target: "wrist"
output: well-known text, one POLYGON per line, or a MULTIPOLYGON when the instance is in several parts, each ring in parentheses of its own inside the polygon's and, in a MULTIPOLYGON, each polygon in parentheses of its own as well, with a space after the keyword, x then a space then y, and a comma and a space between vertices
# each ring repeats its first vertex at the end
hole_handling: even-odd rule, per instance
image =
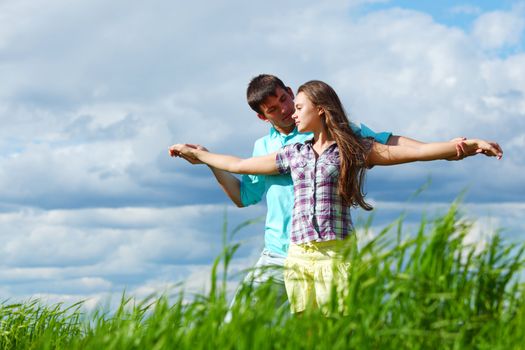
POLYGON ((477 147, 477 146, 479 142, 479 140, 475 139, 466 139, 464 142, 467 146, 472 147, 477 147))
POLYGON ((192 157, 193 157, 200 160, 200 152, 201 154, 200 150, 196 149, 191 149, 191 153, 192 157))
POLYGON ((479 146, 479 140, 477 139, 468 139, 464 142, 466 146, 466 155, 469 156, 474 155, 479 146))

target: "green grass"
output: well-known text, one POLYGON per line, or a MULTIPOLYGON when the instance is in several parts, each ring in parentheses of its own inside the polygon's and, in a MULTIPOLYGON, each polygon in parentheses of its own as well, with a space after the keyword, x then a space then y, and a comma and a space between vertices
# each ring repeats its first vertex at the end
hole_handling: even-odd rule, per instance
POLYGON ((212 287, 208 294, 194 296, 189 303, 182 293, 171 296, 158 296, 139 301, 124 296, 118 309, 111 313, 102 309, 86 314, 80 303, 66 308, 61 305, 49 306, 35 300, 20 304, 3 303, 0 307, 0 347, 4 349, 187 349, 233 348, 240 349, 292 349, 305 348, 330 349, 525 349, 525 286, 519 278, 524 266, 523 247, 503 241, 497 233, 483 248, 463 244, 471 226, 458 218, 457 208, 454 204, 447 213, 431 222, 423 220, 417 234, 403 234, 402 220, 390 225, 357 252, 350 251, 347 258, 352 264, 344 303, 350 312, 346 317, 336 312, 326 318, 316 311, 292 318, 286 309, 275 310, 275 296, 269 284, 255 291, 244 285, 230 323, 223 322, 229 305, 226 294, 227 266, 238 246, 227 246, 221 256, 216 259, 211 275, 212 287))

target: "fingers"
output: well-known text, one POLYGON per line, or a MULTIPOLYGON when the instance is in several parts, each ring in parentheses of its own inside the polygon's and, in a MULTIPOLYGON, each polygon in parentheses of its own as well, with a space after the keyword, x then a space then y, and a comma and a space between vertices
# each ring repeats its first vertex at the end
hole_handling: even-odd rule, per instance
POLYGON ((484 149, 482 150, 484 151, 483 153, 488 156, 497 156, 498 154, 498 153, 497 149, 490 144, 488 143, 486 143, 486 145, 484 149))
POLYGON ((458 137, 451 139, 450 142, 458 142, 466 140, 466 137, 458 137))
POLYGON ((501 159, 503 155, 503 151, 499 144, 495 142, 489 142, 489 143, 496 151, 496 155, 498 159, 501 159))
POLYGON ((180 157, 184 159, 188 162, 195 165, 196 164, 202 164, 202 162, 195 158, 191 157, 181 154, 180 157))
POLYGON ((169 150, 169 155, 172 157, 179 157, 186 160, 187 161, 192 164, 203 164, 200 160, 195 157, 194 158, 193 150, 198 149, 202 146, 191 144, 175 144, 171 146, 170 146, 168 152, 169 150))
POLYGON ((501 148, 498 143, 493 142, 489 142, 483 141, 479 144, 479 148, 476 151, 476 153, 482 153, 486 155, 487 156, 494 156, 501 160, 503 153, 503 152, 501 148))
POLYGON ((175 144, 171 146, 170 145, 168 152, 169 150, 169 154, 171 157, 175 157, 180 156, 179 146, 180 146, 179 144, 175 144))
POLYGON ((500 145, 499 144, 494 142, 490 142, 493 146, 494 147, 502 154, 503 154, 503 151, 500 145))
POLYGON ((187 144, 185 145, 195 149, 206 151, 207 151, 209 150, 205 147, 201 145, 197 144, 187 144))
POLYGON ((459 142, 456 145, 456 158, 459 160, 465 158, 468 152, 467 147, 467 145, 463 142, 464 138, 460 138, 459 142))
POLYGON ((500 146, 497 142, 488 141, 477 139, 469 139, 460 141, 456 144, 457 158, 462 160, 462 158, 479 154, 483 154, 489 157, 496 157, 500 160, 503 156, 503 151, 500 146), (462 154, 460 159, 460 152, 459 148, 461 148, 462 154))
POLYGON ((187 146, 183 144, 175 144, 169 147, 169 155, 172 157, 180 157, 183 152, 184 154, 184 150, 187 146))

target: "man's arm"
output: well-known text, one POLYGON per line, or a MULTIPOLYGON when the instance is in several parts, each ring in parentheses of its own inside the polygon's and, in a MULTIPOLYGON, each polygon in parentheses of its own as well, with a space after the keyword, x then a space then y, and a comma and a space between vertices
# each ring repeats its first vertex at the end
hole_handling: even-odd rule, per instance
POLYGON ((236 177, 230 173, 222 170, 217 169, 213 167, 209 166, 210 170, 211 170, 222 189, 230 199, 236 206, 240 208, 244 207, 241 198, 241 189, 240 191, 241 184, 240 180, 236 177))

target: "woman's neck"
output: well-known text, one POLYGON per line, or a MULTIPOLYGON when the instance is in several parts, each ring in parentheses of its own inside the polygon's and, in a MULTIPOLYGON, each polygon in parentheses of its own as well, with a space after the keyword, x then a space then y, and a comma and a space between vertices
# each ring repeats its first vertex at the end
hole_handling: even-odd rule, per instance
POLYGON ((322 130, 316 131, 314 131, 314 140, 313 147, 318 156, 319 155, 322 154, 325 149, 332 145, 335 141, 333 137, 329 134, 325 128, 322 128, 322 130))

